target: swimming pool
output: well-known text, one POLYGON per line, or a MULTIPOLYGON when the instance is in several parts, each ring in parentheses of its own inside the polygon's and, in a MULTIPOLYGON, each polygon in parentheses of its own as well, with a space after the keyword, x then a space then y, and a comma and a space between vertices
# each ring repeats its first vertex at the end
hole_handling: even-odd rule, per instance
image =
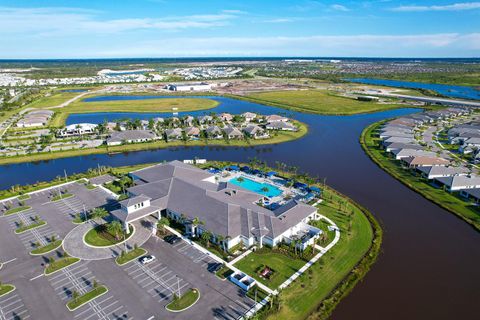
POLYGON ((266 183, 260 183, 250 179, 241 177, 243 178, 237 177, 239 178, 234 178, 229 181, 234 184, 242 187, 246 189, 262 195, 270 198, 281 195, 282 191, 277 187, 273 185, 266 183))

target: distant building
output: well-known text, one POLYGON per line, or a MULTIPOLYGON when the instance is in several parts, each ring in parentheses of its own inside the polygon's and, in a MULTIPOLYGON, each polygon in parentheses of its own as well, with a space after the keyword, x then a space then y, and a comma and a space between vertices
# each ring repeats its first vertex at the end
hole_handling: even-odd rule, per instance
POLYGON ((66 137, 77 136, 93 134, 95 133, 97 126, 97 124, 85 123, 81 123, 77 124, 72 124, 67 126, 63 129, 59 131, 57 135, 60 137, 66 137))
POLYGON ((182 92, 187 91, 207 91, 211 90, 212 86, 213 85, 204 82, 200 82, 198 83, 193 83, 173 84, 169 84, 164 87, 166 89, 172 91, 178 91, 182 92))
POLYGON ((17 127, 28 127, 45 126, 53 115, 54 113, 53 111, 49 110, 35 110, 26 114, 22 119, 17 122, 17 127))

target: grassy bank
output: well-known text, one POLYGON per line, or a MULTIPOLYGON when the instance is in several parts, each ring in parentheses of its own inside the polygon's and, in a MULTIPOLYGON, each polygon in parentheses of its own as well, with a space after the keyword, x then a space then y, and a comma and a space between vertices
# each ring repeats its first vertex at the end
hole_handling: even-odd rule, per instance
POLYGON ((394 104, 382 104, 374 102, 365 102, 332 94, 326 90, 293 90, 291 91, 276 91, 256 93, 241 97, 237 96, 232 97, 245 100, 269 105, 286 109, 302 112, 332 115, 347 115, 376 112, 405 107, 404 105, 394 104))
POLYGON ((115 112, 133 112, 137 113, 142 112, 172 112, 173 108, 177 108, 176 112, 182 112, 202 110, 207 110, 216 107, 219 103, 216 101, 210 99, 196 98, 160 98, 156 99, 134 100, 101 101, 87 102, 83 100, 76 101, 64 108, 52 109, 57 113, 51 123, 52 126, 60 127, 65 125, 65 121, 70 114, 77 113, 115 112))
POLYGON ((464 200, 455 194, 447 192, 440 188, 435 188, 426 180, 413 174, 407 170, 402 168, 398 161, 389 158, 387 154, 379 145, 380 139, 374 135, 376 131, 385 121, 381 121, 373 124, 363 130, 360 141, 363 148, 367 155, 380 167, 408 187, 417 192, 427 199, 435 203, 445 209, 453 213, 474 227, 475 229, 480 230, 480 212, 478 208, 472 204, 464 200))
POLYGON ((49 160, 60 158, 98 154, 112 153, 129 152, 173 147, 204 146, 221 146, 244 147, 281 143, 294 140, 302 137, 308 132, 308 128, 305 123, 295 122, 299 129, 297 132, 282 131, 267 139, 231 140, 209 140, 183 141, 171 141, 167 142, 160 140, 151 142, 113 146, 109 147, 103 146, 96 148, 73 150, 51 152, 0 158, 0 165, 15 163, 29 162, 49 160))

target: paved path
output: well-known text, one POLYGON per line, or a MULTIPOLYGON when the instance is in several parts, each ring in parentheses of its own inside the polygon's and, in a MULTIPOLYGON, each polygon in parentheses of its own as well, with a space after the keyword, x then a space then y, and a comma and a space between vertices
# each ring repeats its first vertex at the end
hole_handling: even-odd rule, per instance
MULTIPOLYGON (((118 256, 125 247, 124 243, 110 247, 99 248, 88 246, 83 240, 84 235, 97 223, 92 221, 87 223, 82 224, 73 229, 65 238, 63 242, 63 249, 71 256, 86 260, 100 260, 112 258, 118 256)), ((146 218, 144 219, 138 220, 131 224, 136 228, 134 234, 126 241, 126 246, 131 249, 136 243, 139 247, 148 240, 152 234, 152 227, 154 225, 151 219, 146 218)))

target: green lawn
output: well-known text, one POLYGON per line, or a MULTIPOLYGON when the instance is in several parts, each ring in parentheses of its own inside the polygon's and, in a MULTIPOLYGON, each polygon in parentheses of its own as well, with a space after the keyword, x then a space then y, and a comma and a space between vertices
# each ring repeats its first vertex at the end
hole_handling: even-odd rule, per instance
POLYGON ((0 287, 0 297, 1 297, 15 290, 15 286, 8 284, 1 284, 0 287))
POLYGON ((258 102, 292 110, 303 112, 324 114, 347 115, 374 112, 392 109, 402 107, 397 104, 382 104, 375 102, 364 102, 336 95, 326 90, 292 90, 290 91, 274 91, 249 94, 245 99, 252 99, 258 102))
POLYGON ((212 109, 219 104, 218 102, 210 99, 196 98, 160 98, 158 99, 132 100, 102 101, 94 102, 85 102, 82 100, 75 101, 66 107, 59 109, 54 109, 56 114, 52 121, 52 125, 59 127, 65 125, 65 121, 70 114, 75 113, 115 112, 172 112, 172 108, 177 108, 176 112, 181 112, 212 109))
MULTIPOLYGON (((101 247, 105 247, 114 245, 124 241, 123 234, 120 234, 120 239, 115 239, 115 235, 110 233, 107 229, 106 223, 96 227, 87 232, 84 237, 84 241, 88 244, 92 246, 101 247)), ((133 230, 134 230, 132 226, 130 226, 130 233, 128 234, 126 239, 129 239, 130 236, 133 235, 133 230)))
POLYGON ((67 193, 63 194, 54 196, 51 200, 53 202, 58 201, 60 200, 69 198, 74 196, 74 195, 70 193, 67 193))
POLYGON ((42 220, 40 220, 38 221, 33 223, 29 225, 25 225, 17 228, 15 231, 16 234, 20 234, 32 229, 35 229, 47 224, 47 222, 42 220))
POLYGON ((56 249, 62 245, 62 240, 56 240, 56 241, 48 243, 49 244, 36 248, 30 252, 33 255, 40 255, 48 253, 56 249))
POLYGON ((275 289, 286 280, 303 266, 306 262, 300 259, 296 259, 281 253, 277 253, 265 248, 259 251, 253 252, 235 264, 236 267, 272 289, 275 289), (263 279, 258 274, 265 265, 274 270, 273 274, 269 280, 263 279))
POLYGON ((77 309, 83 305, 95 299, 108 292, 108 288, 106 286, 102 285, 95 288, 80 296, 75 299, 72 298, 67 304, 67 308, 71 311, 73 311, 77 309))
POLYGON ((316 319, 325 319, 341 299, 346 295, 368 270, 370 265, 375 259, 379 249, 381 238, 377 240, 376 252, 367 255, 370 261, 365 261, 364 257, 369 250, 373 239, 373 232, 369 220, 361 210, 351 202, 347 212, 353 209, 353 213, 348 213, 338 210, 338 203, 349 199, 339 195, 330 189, 326 189, 323 193, 326 199, 319 207, 319 212, 333 220, 341 230, 341 237, 339 242, 305 273, 281 293, 281 310, 269 314, 268 319, 286 319, 290 320, 297 319, 305 319, 310 315, 316 319), (351 270, 356 267, 355 271, 351 270))
POLYGON ((29 206, 22 206, 7 210, 4 214, 5 216, 17 213, 31 209, 31 207, 29 206))
POLYGON ((45 275, 49 275, 60 270, 80 261, 80 259, 79 258, 71 257, 65 257, 48 264, 44 271, 45 275))
POLYGON ((442 189, 431 186, 429 182, 419 176, 415 176, 407 170, 402 168, 398 161, 389 158, 384 150, 378 146, 379 140, 374 134, 376 129, 384 122, 378 122, 366 128, 362 133, 361 140, 362 146, 368 156, 384 170, 410 188, 418 193, 449 211, 455 214, 470 224, 479 231, 480 229, 480 212, 478 208, 454 194, 447 192, 442 189))
POLYGON ((25 195, 20 195, 17 199, 21 201, 25 200, 30 199, 30 195, 28 194, 23 194, 25 195))
POLYGON ((197 302, 200 296, 200 293, 198 289, 190 289, 179 298, 176 299, 169 303, 166 307, 166 309, 170 311, 179 312, 184 310, 188 308, 197 302))
POLYGON ((116 257, 116 263, 121 266, 126 264, 146 254, 147 252, 148 251, 142 248, 138 248, 130 251, 122 256, 121 255, 116 257))

